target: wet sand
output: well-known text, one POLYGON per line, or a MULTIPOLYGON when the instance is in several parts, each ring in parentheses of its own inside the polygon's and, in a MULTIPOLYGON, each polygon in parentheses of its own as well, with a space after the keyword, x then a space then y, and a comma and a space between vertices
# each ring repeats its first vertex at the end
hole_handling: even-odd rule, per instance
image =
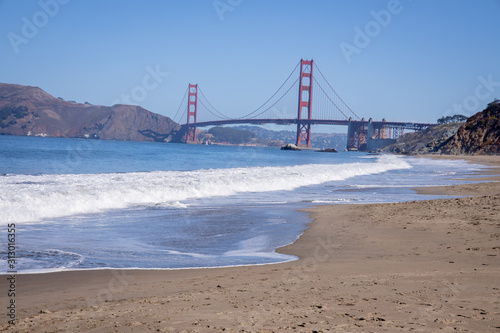
MULTIPOLYGON (((447 194, 468 197, 385 204, 320 206, 309 210, 314 222, 294 244, 281 248, 279 252, 297 255, 301 260, 281 264, 242 267, 162 271, 104 270, 26 275, 16 275, 16 306, 17 324, 9 327, 6 313, 0 321, 0 330, 16 332, 344 332, 434 332, 439 330, 465 332, 500 332, 500 182, 500 170, 487 171, 486 183, 419 189, 420 194, 447 194)), ((460 157, 476 163, 500 167, 500 157, 460 157)), ((2 276, 2 306, 7 306, 8 281, 2 276)))

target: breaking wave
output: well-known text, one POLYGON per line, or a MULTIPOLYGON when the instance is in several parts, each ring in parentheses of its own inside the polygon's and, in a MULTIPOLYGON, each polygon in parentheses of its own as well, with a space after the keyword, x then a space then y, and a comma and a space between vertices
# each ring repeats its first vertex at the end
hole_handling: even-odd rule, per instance
POLYGON ((0 221, 7 222, 21 223, 42 221, 46 219, 83 214, 103 212, 114 209, 120 209, 137 206, 145 206, 149 207, 162 206, 183 207, 182 200, 220 196, 227 196, 249 192, 261 192, 294 190, 299 187, 344 180, 353 177, 381 173, 392 170, 412 168, 404 159, 394 156, 382 156, 369 163, 317 164, 276 167, 255 167, 220 169, 211 169, 191 171, 165 171, 95 174, 35 175, 7 175, 0 177, 0 221))

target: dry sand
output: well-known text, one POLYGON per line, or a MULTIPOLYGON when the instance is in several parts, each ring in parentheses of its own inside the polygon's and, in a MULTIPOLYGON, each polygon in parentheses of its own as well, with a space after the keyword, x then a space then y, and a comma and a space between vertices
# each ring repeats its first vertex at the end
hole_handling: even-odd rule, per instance
MULTIPOLYGON (((310 209, 314 221, 296 243, 279 250, 301 257, 298 261, 272 265, 230 268, 165 271, 86 271, 17 276, 17 325, 6 325, 8 318, 3 314, 0 330, 19 332, 335 332, 435 332, 440 330, 466 332, 500 332, 500 183, 491 182, 420 190, 424 194, 454 194, 471 196, 464 198, 387 204, 322 206, 310 209)), ((479 163, 500 166, 500 157, 466 159, 479 163)), ((6 279, 2 278, 2 304, 7 290, 6 279)), ((498 178, 490 175, 486 180, 493 181, 498 178)))

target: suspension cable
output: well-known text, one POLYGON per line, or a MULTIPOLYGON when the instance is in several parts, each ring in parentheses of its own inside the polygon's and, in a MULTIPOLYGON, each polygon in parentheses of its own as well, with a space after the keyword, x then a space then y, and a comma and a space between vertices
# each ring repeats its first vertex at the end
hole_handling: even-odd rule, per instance
MULTIPOLYGON (((216 109, 209 101, 203 93, 200 87, 198 85, 198 89, 203 97, 204 97, 206 102, 213 108, 211 109, 220 115, 221 116, 216 116, 223 119, 233 119, 225 115, 216 109)), ((207 109, 208 111, 208 108, 202 103, 207 109)), ((212 111, 211 113, 213 114, 212 111)), ((201 100, 200 101, 201 103, 201 100)))
MULTIPOLYGON (((237 118, 237 119, 241 119, 249 117, 252 118, 255 118, 255 115, 254 117, 250 117, 253 114, 257 112, 269 102, 281 89, 288 81, 295 71, 300 64, 300 60, 287 78, 274 94, 265 102, 259 107, 253 111, 246 115, 242 117, 237 118)), ((263 112, 262 112, 257 115, 257 116, 263 113, 263 112)), ((269 108, 264 111, 265 113, 265 111, 269 110, 269 108)), ((274 106, 276 103, 273 104, 273 105, 274 106)), ((285 93, 286 94, 288 91, 285 93)), ((280 99, 281 100, 282 96, 280 99)))
POLYGON ((180 123, 181 120, 186 116, 187 116, 187 109, 188 111, 187 105, 184 109, 184 111, 182 113, 181 118, 180 116, 178 124, 179 123, 180 123))
MULTIPOLYGON (((179 112, 181 108, 184 103, 184 99, 185 99, 188 92, 188 89, 186 89, 185 93, 180 105, 179 104, 179 108, 178 108, 176 113, 173 119, 176 123, 178 121, 175 121, 175 118, 176 119, 179 112)), ((181 115, 181 118, 178 120, 180 121, 182 117, 181 115)))
MULTIPOLYGON (((222 117, 218 115, 213 112, 203 103, 201 99, 197 100, 199 101, 199 103, 203 105, 209 113, 210 113, 214 116, 218 118, 220 118, 222 117)), ((232 119, 230 118, 225 118, 228 119, 232 119)))
POLYGON ((273 107, 287 95, 288 93, 295 85, 300 79, 301 78, 297 78, 293 84, 290 87, 278 100, 265 110, 254 116, 253 116, 249 118, 254 119, 267 111, 273 107))
POLYGON ((349 118, 332 100, 324 90, 317 80, 313 77, 313 78, 316 83, 320 88, 333 105, 342 113, 347 120, 349 118))
MULTIPOLYGON (((316 67, 321 75, 328 85, 332 90, 335 94, 349 110, 352 114, 354 114, 358 119, 362 119, 349 107, 337 93, 333 88, 325 77, 316 63, 316 67)), ((345 117, 345 114, 344 115, 345 117)))

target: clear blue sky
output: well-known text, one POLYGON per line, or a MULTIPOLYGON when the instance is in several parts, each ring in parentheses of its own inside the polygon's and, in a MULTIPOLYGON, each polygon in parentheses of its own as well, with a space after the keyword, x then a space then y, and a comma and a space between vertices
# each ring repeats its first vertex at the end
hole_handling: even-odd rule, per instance
POLYGON ((500 98, 500 0, 389 0, 308 0, 174 0, 121 0, 0 0, 0 82, 38 86, 56 97, 95 104, 110 105, 135 89, 148 93, 131 101, 153 112, 173 117, 189 83, 198 83, 212 103, 221 111, 235 117, 242 116, 262 104, 281 84, 301 58, 314 59, 333 86, 351 108, 361 116, 398 121, 432 122, 444 115, 454 114, 454 106, 468 116, 481 110, 496 97, 500 98), (148 69, 161 72, 156 81, 148 75, 148 69), (358 36, 358 30, 368 34, 369 41, 358 36), (373 12, 381 14, 377 22, 373 12))

